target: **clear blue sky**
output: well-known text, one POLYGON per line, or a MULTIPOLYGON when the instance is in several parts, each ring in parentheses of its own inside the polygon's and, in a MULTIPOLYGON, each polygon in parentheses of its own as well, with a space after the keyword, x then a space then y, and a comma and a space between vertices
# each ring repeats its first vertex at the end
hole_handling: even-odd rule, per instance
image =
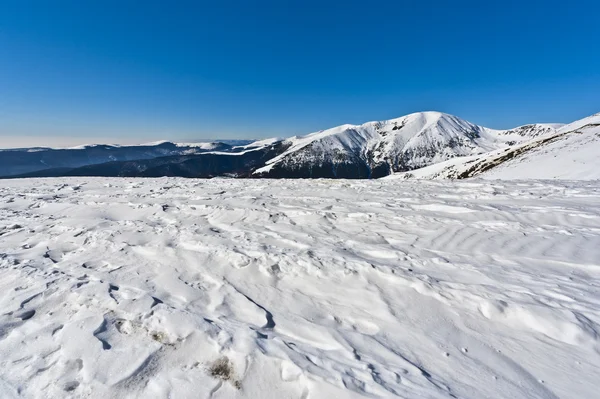
POLYGON ((600 111, 600 1, 440 1, 245 1, 57 1, 0 0, 0 136, 39 136, 104 137, 142 141, 147 139, 256 138, 301 134, 341 124, 392 118, 416 111, 435 110, 451 113, 482 125, 501 129, 532 122, 568 122, 600 111))

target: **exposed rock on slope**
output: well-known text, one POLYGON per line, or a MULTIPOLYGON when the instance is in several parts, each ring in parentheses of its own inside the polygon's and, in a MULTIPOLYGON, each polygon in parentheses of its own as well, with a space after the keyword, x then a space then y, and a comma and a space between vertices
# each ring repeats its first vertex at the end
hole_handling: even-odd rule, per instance
POLYGON ((374 178, 385 176, 391 173, 416 169, 457 157, 479 154, 555 132, 553 125, 530 125, 506 131, 498 131, 478 126, 454 116, 437 112, 424 112, 412 114, 393 120, 366 123, 358 126, 345 125, 300 137, 288 138, 289 149, 268 162, 264 167, 257 170, 253 175, 265 177, 338 177, 374 178))
POLYGON ((405 179, 409 178, 432 179, 460 179, 480 176, 491 179, 523 179, 527 178, 548 179, 558 178, 567 179, 584 179, 589 180, 600 179, 600 113, 561 127, 552 134, 547 134, 529 141, 500 150, 473 156, 451 160, 406 173, 400 173, 388 178, 393 179, 398 178, 405 179))

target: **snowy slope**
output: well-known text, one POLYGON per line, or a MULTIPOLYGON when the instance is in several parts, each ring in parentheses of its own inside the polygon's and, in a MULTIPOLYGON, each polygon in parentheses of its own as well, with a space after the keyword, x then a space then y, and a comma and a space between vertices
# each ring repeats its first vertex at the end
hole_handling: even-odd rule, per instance
POLYGON ((573 131, 546 145, 535 148, 521 156, 504 163, 482 175, 485 179, 572 179, 583 180, 600 179, 600 113, 577 122, 559 130, 559 134, 564 131, 573 131))
POLYGON ((542 135, 551 134, 555 131, 556 125, 529 125, 525 127, 503 131, 494 130, 478 126, 454 116, 437 112, 421 112, 390 120, 366 123, 362 125, 344 125, 300 137, 294 137, 288 140, 289 149, 255 172, 258 176, 281 175, 298 170, 308 170, 322 167, 327 168, 343 165, 366 166, 370 177, 378 177, 386 175, 391 171, 402 171, 415 169, 457 157, 481 153, 515 144, 542 135))
POLYGON ((600 179, 600 113, 563 126, 559 126, 541 135, 532 135, 533 139, 524 141, 506 148, 466 157, 453 159, 416 170, 387 177, 387 179, 448 179, 467 178, 480 175, 485 178, 494 179, 525 179, 529 178, 544 179, 580 179, 589 180, 600 179))
POLYGON ((503 138, 507 144, 512 145, 518 144, 536 138, 547 136, 553 134, 557 131, 565 126, 564 124, 531 124, 529 125, 524 125, 516 128, 505 130, 495 130, 494 132, 499 138, 503 138))
POLYGON ((480 398, 597 399, 600 370, 600 183, 467 181, 453 182, 290 180, 60 178, 3 181, 0 192, 0 398, 326 398, 480 398))

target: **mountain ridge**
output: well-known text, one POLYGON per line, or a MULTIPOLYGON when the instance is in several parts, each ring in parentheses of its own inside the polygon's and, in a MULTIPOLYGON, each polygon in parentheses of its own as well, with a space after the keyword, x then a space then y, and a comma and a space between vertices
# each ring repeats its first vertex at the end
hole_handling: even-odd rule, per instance
POLYGON ((275 178, 379 178, 392 175, 397 177, 452 178, 471 177, 469 173, 436 173, 430 176, 422 172, 440 165, 450 166, 504 152, 517 156, 528 149, 524 144, 538 139, 542 143, 568 126, 575 126, 578 121, 569 125, 553 124, 531 124, 504 130, 493 129, 475 124, 453 115, 435 111, 425 111, 381 121, 372 121, 359 125, 346 124, 300 136, 283 139, 268 139, 234 145, 217 142, 205 143, 175 143, 163 141, 137 146, 92 145, 68 149, 53 149, 5 150, 0 153, 0 176, 11 178, 45 176, 102 176, 147 177, 176 176, 208 178, 217 176, 275 178), (13 159, 30 157, 36 162, 28 171, 5 165, 12 153, 13 159), (62 162, 48 163, 45 158, 67 153, 78 159, 75 165, 62 162), (80 156, 83 152, 103 152, 97 158, 80 156), (110 152, 123 151, 120 159, 110 152))
POLYGON ((517 134, 513 133, 519 128, 501 131, 479 126, 455 116, 434 111, 409 114, 403 117, 382 121, 374 121, 359 125, 343 125, 302 136, 296 136, 286 140, 290 149, 268 162, 263 168, 257 170, 252 174, 261 177, 276 177, 299 174, 298 170, 304 171, 304 175, 298 177, 337 177, 335 171, 338 166, 344 168, 352 165, 359 168, 362 163, 372 171, 369 177, 379 177, 395 172, 416 169, 456 157, 476 154, 496 149, 537 136, 554 132, 553 125, 526 125, 530 128, 517 134), (314 176, 310 173, 316 167, 332 171, 333 176, 314 176))
POLYGON ((463 158, 450 160, 412 171, 395 174, 387 177, 389 179, 423 179, 427 180, 446 179, 461 179, 480 176, 486 179, 523 179, 527 178, 548 179, 559 178, 563 179, 592 180, 600 179, 600 157, 597 152, 600 147, 600 113, 598 113, 563 126, 557 129, 554 134, 545 135, 505 149, 463 158))

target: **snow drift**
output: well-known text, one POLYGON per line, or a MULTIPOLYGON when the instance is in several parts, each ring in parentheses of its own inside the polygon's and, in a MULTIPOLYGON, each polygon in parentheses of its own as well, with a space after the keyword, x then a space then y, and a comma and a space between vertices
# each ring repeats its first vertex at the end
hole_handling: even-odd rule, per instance
POLYGON ((493 182, 472 180, 459 182, 310 180, 65 178, 8 180, 0 186, 0 398, 361 398, 594 398, 598 396, 600 312, 600 185, 596 182, 493 182))

